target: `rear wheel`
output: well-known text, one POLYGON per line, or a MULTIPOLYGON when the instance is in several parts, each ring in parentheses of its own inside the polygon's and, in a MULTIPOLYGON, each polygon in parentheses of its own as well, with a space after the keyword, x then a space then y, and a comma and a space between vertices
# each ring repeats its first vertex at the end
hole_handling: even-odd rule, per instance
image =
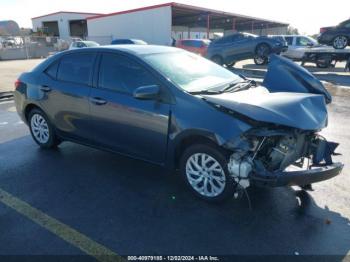
POLYGON ((45 114, 40 110, 38 109, 35 109, 31 110, 28 117, 28 121, 31 134, 34 140, 40 147, 45 148, 53 148, 57 146, 60 142, 56 136, 52 125, 45 114))
POLYGON ((266 44, 261 44, 257 46, 255 53, 254 59, 254 63, 257 65, 264 65, 268 63, 268 57, 271 51, 270 47, 266 44))
POLYGON ((214 146, 203 144, 199 144, 188 147, 183 154, 180 161, 180 172, 189 187, 194 194, 201 198, 211 202, 220 202, 234 195, 235 182, 229 175, 227 167, 227 158, 223 152, 214 146))
POLYGON ((221 65, 223 65, 223 60, 221 56, 217 55, 214 56, 210 59, 215 63, 221 65))
POLYGON ((338 36, 334 38, 333 43, 333 47, 336 49, 342 49, 346 48, 349 42, 348 43, 348 38, 345 36, 338 36))
POLYGON ((228 68, 230 68, 234 66, 235 64, 235 62, 230 62, 232 63, 227 63, 226 66, 228 68))

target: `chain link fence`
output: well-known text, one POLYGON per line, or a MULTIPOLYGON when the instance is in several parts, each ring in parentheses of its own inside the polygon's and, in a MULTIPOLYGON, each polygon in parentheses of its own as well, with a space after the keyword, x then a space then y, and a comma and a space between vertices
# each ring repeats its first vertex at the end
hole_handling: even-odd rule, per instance
POLYGON ((66 41, 56 37, 36 36, 15 36, 1 37, 0 35, 0 60, 26 59, 35 58, 47 57, 51 54, 56 52, 65 50, 69 48, 69 43, 66 41))

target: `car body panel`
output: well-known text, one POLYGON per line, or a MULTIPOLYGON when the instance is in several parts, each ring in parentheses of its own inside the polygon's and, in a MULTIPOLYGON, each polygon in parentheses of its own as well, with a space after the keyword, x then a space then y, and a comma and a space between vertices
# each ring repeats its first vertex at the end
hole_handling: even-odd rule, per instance
POLYGON ((238 92, 218 94, 218 95, 204 96, 206 100, 217 105, 223 106, 257 121, 275 124, 292 127, 305 130, 318 130, 326 126, 327 122, 327 112, 323 96, 313 94, 307 95, 300 93, 270 93, 264 86, 238 92))
POLYGON ((225 64, 229 64, 241 60, 253 58, 256 52, 256 48, 260 45, 263 44, 267 45, 270 49, 270 53, 279 53, 287 48, 286 44, 276 39, 270 37, 264 36, 256 36, 245 33, 236 33, 216 40, 209 45, 208 50, 207 57, 211 60, 214 56, 218 56, 222 58, 225 64))
POLYGON ((330 94, 319 80, 308 71, 304 68, 300 66, 288 59, 280 56, 274 55, 270 55, 270 61, 267 72, 262 85, 268 89, 272 92, 291 92, 308 93, 319 94, 324 95, 327 104, 333 100, 330 94))
MULTIPOLYGON (((27 105, 34 105, 42 109, 52 123, 60 138, 123 154, 171 168, 176 168, 180 150, 185 141, 197 141, 198 138, 208 140, 227 151, 232 152, 237 144, 242 144, 244 135, 256 128, 254 121, 265 127, 273 126, 279 128, 283 127, 288 132, 316 132, 327 125, 327 116, 326 101, 330 102, 330 96, 319 81, 299 66, 284 58, 272 56, 270 67, 262 87, 252 87, 247 90, 234 92, 229 91, 221 94, 192 94, 182 89, 145 61, 144 55, 155 53, 186 52, 176 48, 140 45, 123 45, 81 49, 59 53, 48 59, 38 66, 31 73, 25 73, 20 76, 21 85, 15 91, 16 109, 24 120, 27 105), (122 55, 135 61, 146 70, 157 77, 160 96, 152 100, 141 100, 132 95, 101 88, 99 84, 100 57, 103 57, 106 53, 122 55), (90 80, 84 87, 60 82, 47 76, 44 71, 56 62, 61 62, 66 55, 87 53, 96 55, 90 80), (50 91, 41 91, 41 86, 51 87, 50 91), (102 104, 94 103, 95 99, 105 100, 102 104), (241 115, 231 114, 230 110, 241 115)), ((331 177, 342 169, 338 167, 332 174, 324 174, 324 177, 331 177)))
POLYGON ((346 36, 348 39, 348 45, 350 45, 350 20, 346 20, 338 25, 339 26, 323 28, 322 32, 321 33, 318 38, 318 42, 322 44, 331 45, 333 44, 333 40, 338 36, 346 36))
POLYGON ((200 54, 198 55, 204 56, 207 54, 207 50, 209 43, 210 45, 210 40, 202 39, 182 39, 176 41, 176 47, 189 51, 193 53, 200 54))

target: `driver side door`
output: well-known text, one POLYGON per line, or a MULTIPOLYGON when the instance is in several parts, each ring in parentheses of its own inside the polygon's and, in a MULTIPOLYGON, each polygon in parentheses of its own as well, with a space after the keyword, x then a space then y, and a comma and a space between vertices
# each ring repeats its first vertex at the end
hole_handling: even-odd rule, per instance
POLYGON ((92 130, 94 134, 94 143, 105 148, 138 158, 157 163, 164 163, 166 152, 170 105, 161 101, 151 100, 141 100, 133 97, 133 92, 137 87, 152 85, 157 85, 161 88, 166 88, 161 85, 154 73, 149 71, 144 65, 125 55, 113 53, 102 53, 99 59, 99 65, 95 77, 95 87, 91 89, 90 100, 90 108, 92 123, 92 130))

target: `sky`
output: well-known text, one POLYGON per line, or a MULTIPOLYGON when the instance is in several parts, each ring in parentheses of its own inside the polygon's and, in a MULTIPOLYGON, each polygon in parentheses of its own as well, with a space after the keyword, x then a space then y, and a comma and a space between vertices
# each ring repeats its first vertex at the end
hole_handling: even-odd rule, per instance
MULTIPOLYGON (((350 0, 291 0, 287 1, 283 0, 177 0, 180 3, 199 6, 236 13, 285 22, 298 29, 300 33, 312 35, 319 32, 320 27, 336 25, 340 22, 350 18, 350 0)), ((170 2, 166 0, 131 0, 127 1, 119 0, 54 0, 0 0, 0 20, 15 20, 21 27, 32 28, 31 18, 37 16, 59 11, 70 11, 104 13, 108 13, 163 3, 170 2)))

